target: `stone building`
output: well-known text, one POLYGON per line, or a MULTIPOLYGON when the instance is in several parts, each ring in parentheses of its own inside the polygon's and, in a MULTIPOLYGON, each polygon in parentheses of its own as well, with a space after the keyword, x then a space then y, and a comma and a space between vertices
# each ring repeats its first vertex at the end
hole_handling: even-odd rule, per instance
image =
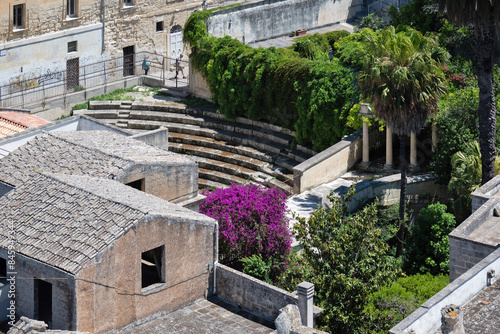
MULTIPOLYGON (((0 161, 0 276, 10 276, 15 271, 15 302, 16 318, 22 316, 42 320, 52 329, 87 331, 97 333, 118 329, 154 313, 176 310, 208 295, 213 281, 212 269, 216 260, 216 222, 212 219, 171 202, 184 203, 197 196, 197 165, 193 160, 111 131, 96 131, 46 132, 33 138, 0 161)), ((5 282, 0 295, 1 313, 6 312, 3 303, 11 284, 5 282)))
POLYGON ((210 264, 214 263, 215 220, 109 179, 71 175, 38 173, 0 198, 0 221, 4 222, 0 227, 0 255, 4 272, 16 271, 15 298, 17 316, 24 316, 45 321, 53 329, 75 330, 99 333, 120 328, 136 320, 161 311, 175 310, 205 296, 209 288, 210 264), (6 267, 10 246, 16 250, 14 263, 6 267))

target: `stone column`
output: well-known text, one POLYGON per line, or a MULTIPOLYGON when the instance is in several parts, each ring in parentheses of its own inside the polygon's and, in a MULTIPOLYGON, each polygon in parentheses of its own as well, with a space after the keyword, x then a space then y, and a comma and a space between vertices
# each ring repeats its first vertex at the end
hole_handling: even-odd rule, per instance
POLYGON ((392 131, 391 127, 387 125, 386 128, 386 162, 384 166, 385 169, 392 169, 393 167, 393 148, 392 135, 392 131))
POLYGON ((412 131, 410 137, 410 162, 409 169, 413 171, 418 170, 417 157, 417 142, 416 133, 412 131))
POLYGON ((452 304, 448 305, 441 309, 442 319, 441 318, 442 323, 441 330, 443 334, 464 334, 465 332, 463 324, 463 314, 462 310, 457 306, 452 304))
POLYGON ((363 143, 362 158, 361 167, 365 168, 369 166, 369 130, 368 125, 365 119, 363 117, 363 143))
POLYGON ((431 139, 432 137, 432 152, 436 152, 435 151, 437 147, 437 131, 435 121, 433 121, 432 124, 431 139))
POLYGON ((298 293, 298 305, 301 317, 302 325, 306 327, 313 328, 314 324, 313 320, 313 304, 314 288, 314 284, 307 282, 303 282, 299 284, 297 289, 298 293))

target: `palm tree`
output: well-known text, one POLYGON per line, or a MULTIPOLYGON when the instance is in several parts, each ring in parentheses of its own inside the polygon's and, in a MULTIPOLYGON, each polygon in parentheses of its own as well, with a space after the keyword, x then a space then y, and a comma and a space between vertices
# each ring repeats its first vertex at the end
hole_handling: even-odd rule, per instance
POLYGON ((496 120, 496 113, 495 100, 493 86, 493 73, 494 44, 495 40, 499 40, 500 32, 500 2, 496 0, 434 0, 439 6, 441 12, 446 11, 451 22, 466 26, 472 24, 476 39, 476 51, 478 62, 476 72, 478 80, 479 91, 479 108, 478 112, 479 120, 479 142, 481 151, 482 171, 482 185, 495 176, 494 166, 496 154, 495 142, 496 120))
POLYGON ((438 109, 438 96, 445 91, 446 82, 440 65, 446 61, 448 57, 447 52, 439 47, 435 39, 423 36, 420 32, 412 29, 396 33, 394 27, 389 27, 369 37, 369 46, 365 55, 363 66, 358 78, 358 83, 364 98, 370 99, 378 117, 387 123, 400 138, 400 168, 401 172, 400 219, 400 226, 397 236, 399 240, 397 250, 397 255, 402 254, 406 226, 404 222, 404 212, 406 193, 406 137, 412 132, 418 133, 425 124, 429 116, 438 109))

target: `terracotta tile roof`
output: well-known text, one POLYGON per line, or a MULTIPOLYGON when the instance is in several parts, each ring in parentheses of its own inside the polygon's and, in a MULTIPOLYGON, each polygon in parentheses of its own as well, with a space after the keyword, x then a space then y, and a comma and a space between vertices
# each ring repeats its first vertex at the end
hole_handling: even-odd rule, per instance
POLYGON ((56 174, 45 175, 37 173, 23 184, 0 198, 0 223, 0 247, 8 248, 10 232, 14 231, 16 242, 16 252, 76 275, 82 267, 127 231, 137 224, 159 216, 164 217, 171 223, 188 221, 192 224, 214 224, 212 219, 127 186, 113 180, 79 176, 56 174))
POLYGON ((6 137, 26 130, 31 127, 36 127, 50 123, 50 122, 33 115, 16 112, 0 112, 0 138, 6 137))
POLYGON ((18 186, 29 175, 39 171, 79 175, 90 175, 103 178, 113 178, 122 171, 136 164, 172 164, 192 162, 191 158, 172 153, 137 140, 107 131, 79 131, 75 132, 50 132, 38 136, 0 160, 0 180, 18 186))

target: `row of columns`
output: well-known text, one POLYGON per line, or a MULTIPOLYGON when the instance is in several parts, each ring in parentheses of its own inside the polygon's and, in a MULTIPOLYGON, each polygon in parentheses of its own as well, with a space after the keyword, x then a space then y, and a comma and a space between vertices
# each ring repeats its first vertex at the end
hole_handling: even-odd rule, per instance
MULTIPOLYGON (((362 161, 361 165, 364 167, 368 167, 370 163, 369 158, 369 129, 365 117, 369 118, 373 118, 369 105, 362 103, 360 110, 360 114, 363 120, 363 140, 362 161)), ((386 125, 386 162, 384 165, 384 169, 394 169, 393 160, 393 139, 391 126, 386 125)), ((419 167, 417 163, 417 137, 415 132, 411 132, 410 139, 410 159, 409 170, 418 170, 419 167)), ((437 136, 435 128, 433 123, 432 130, 432 150, 434 151, 437 141, 437 136)))

